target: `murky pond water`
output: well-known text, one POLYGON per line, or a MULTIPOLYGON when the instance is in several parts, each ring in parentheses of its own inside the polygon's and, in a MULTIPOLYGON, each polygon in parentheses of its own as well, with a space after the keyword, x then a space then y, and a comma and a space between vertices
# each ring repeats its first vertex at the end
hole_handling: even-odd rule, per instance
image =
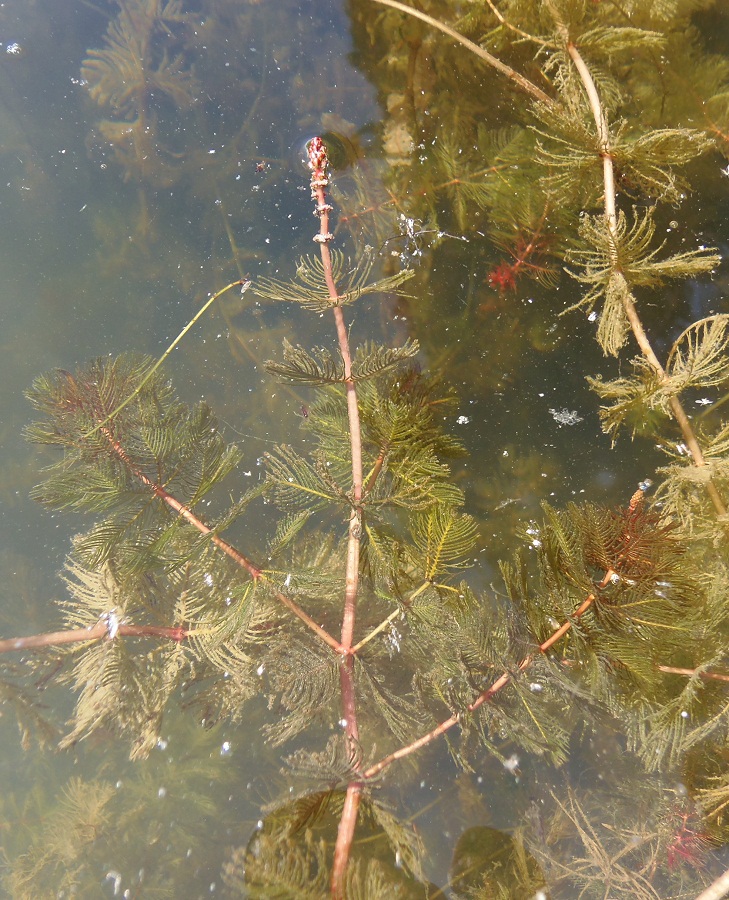
MULTIPOLYGON (((232 517, 224 538, 265 569, 271 592, 251 619, 227 620, 225 609, 258 602, 237 574, 215 568, 202 546, 168 542, 180 558, 123 575, 103 553, 96 571, 116 580, 117 598, 82 622, 109 628, 101 647, 128 641, 112 676, 71 683, 72 657, 55 648, 3 654, 0 811, 6 894, 15 897, 325 897, 346 785, 454 714, 459 724, 383 770, 361 803, 345 891, 351 897, 693 897, 727 866, 726 713, 719 676, 726 672, 721 499, 704 499, 708 470, 721 495, 727 484, 722 404, 727 395, 725 266, 689 259, 729 245, 727 14, 719 4, 547 3, 429 4, 428 13, 499 53, 549 96, 534 116, 530 97, 432 25, 366 0, 36 2, 0 6, 0 267, 3 289, 0 367, 2 636, 17 637, 81 626, 64 605, 90 572, 64 569, 72 544, 99 516, 43 507, 29 496, 58 451, 24 439, 35 414, 24 395, 39 374, 57 369, 57 422, 81 410, 86 364, 132 351, 157 359, 213 293, 239 280, 178 343, 162 369, 185 404, 208 403, 241 456, 229 477, 194 510, 208 522, 274 470, 335 505, 309 543, 297 543, 300 503, 276 532, 284 483, 248 519, 232 517), (332 232, 344 274, 372 255, 374 279, 413 269, 401 293, 365 294, 343 310, 352 346, 421 344, 399 380, 360 397, 366 434, 363 518, 353 527, 362 543, 359 654, 352 676, 328 646, 308 646, 316 627, 339 634, 350 509, 361 501, 337 480, 350 463, 333 448, 339 419, 309 385, 277 381, 263 368, 284 344, 328 349, 314 366, 338 357, 330 311, 267 301, 256 280, 294 278, 303 255, 316 253, 306 142, 319 133, 328 141, 332 165, 332 232), (616 275, 632 277, 645 329, 706 448, 708 462, 647 513, 632 497, 639 484, 663 482, 663 467, 693 452, 650 362, 633 366, 637 343, 604 354, 595 337, 604 301, 626 305, 616 275), (591 140, 590 108, 584 100, 561 119, 548 103, 570 95, 567 53, 555 45, 554 9, 578 21, 584 54, 597 58, 595 76, 618 149, 593 143, 582 159, 570 148, 591 140), (398 478, 397 427, 386 442, 376 420, 422 390, 423 454, 398 478), (177 656, 147 631, 140 664, 128 634, 131 584, 147 625, 186 629, 177 656), (615 161, 620 219, 600 250, 598 228, 605 193, 600 154, 615 161), (623 430, 613 443, 591 378, 624 388, 623 430), (170 688, 163 718, 143 722, 128 698, 170 688), (357 741, 338 704, 351 675, 360 693, 357 741), (650 271, 642 236, 652 227, 652 249, 679 258, 674 272, 650 271), (562 315, 599 282, 599 253, 613 280, 587 307, 562 315), (314 618, 288 621, 274 601, 283 593, 314 618), (675 606, 655 608, 634 593, 650 582, 652 597, 675 606), (527 575, 511 563, 503 578, 498 565, 521 551, 527 575), (300 460, 316 442, 317 426, 324 435, 308 469, 300 460), (85 719, 74 718, 74 699, 86 689, 85 719), (563 644, 549 642, 563 621, 572 629, 563 644), (231 630, 220 646, 205 642, 216 628, 231 630), (173 594, 174 620, 155 619, 173 594), (97 686, 108 709, 91 715, 97 686), (437 628, 454 649, 437 653, 437 628), (232 709, 233 681, 247 702, 232 709), (648 30, 638 53, 632 26, 648 30), (324 673, 298 682, 299 666, 324 673), (379 486, 391 476, 392 509, 379 486), (218 607, 203 612, 206 584, 218 607), (289 661, 281 638, 293 624, 289 661), (626 386, 637 370, 643 388, 626 386)), ((126 434, 109 432, 117 476, 126 434)), ((149 445, 167 446, 147 420, 149 445)))

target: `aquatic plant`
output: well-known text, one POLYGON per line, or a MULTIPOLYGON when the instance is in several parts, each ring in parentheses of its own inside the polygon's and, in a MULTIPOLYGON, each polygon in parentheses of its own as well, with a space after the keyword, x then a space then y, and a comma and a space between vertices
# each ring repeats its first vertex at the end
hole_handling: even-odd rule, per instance
MULTIPOLYGON (((223 878, 233 895, 369 897, 428 896, 418 835, 382 801, 391 768, 447 736, 450 755, 464 768, 492 757, 510 773, 533 757, 544 774, 560 770, 578 743, 618 729, 634 768, 609 778, 604 791, 550 786, 522 830, 507 838, 488 829, 462 836, 452 866, 454 896, 531 896, 538 890, 647 897, 689 896, 710 878, 704 852, 726 838, 726 711, 725 422, 697 431, 683 407, 686 392, 726 386, 728 317, 716 313, 687 327, 660 363, 637 309, 644 290, 713 270, 719 257, 705 248, 665 250, 655 239, 658 203, 678 200, 679 169, 721 137, 719 88, 711 127, 613 128, 608 114, 619 102, 610 65, 628 50, 647 68, 695 4, 666 2, 624 24, 611 4, 509 2, 480 6, 460 26, 485 33, 489 52, 423 13, 390 0, 376 0, 447 34, 527 95, 523 127, 481 138, 476 156, 497 146, 490 157, 460 160, 456 143, 440 145, 429 161, 438 183, 413 192, 410 208, 396 168, 390 197, 369 208, 380 230, 389 213, 405 217, 387 238, 449 240, 436 198, 445 196, 454 222, 465 229, 474 209, 489 210, 493 242, 514 254, 500 282, 541 268, 541 255, 563 262, 587 291, 572 307, 597 312, 599 345, 616 357, 632 333, 640 352, 628 375, 590 382, 604 401, 604 429, 654 433, 675 457, 650 504, 647 483, 611 508, 588 503, 543 507, 542 520, 523 524, 526 553, 502 564, 504 598, 477 591, 465 579, 479 534, 448 462, 463 453, 439 415, 454 398, 416 364, 417 342, 350 347, 349 307, 376 293, 408 290, 424 276, 402 269, 375 279, 376 254, 362 245, 352 260, 331 245, 328 150, 318 137, 308 147, 320 253, 298 258, 293 280, 242 277, 210 297, 209 304, 235 292, 333 317, 335 346, 307 349, 289 342, 266 370, 279 381, 315 391, 305 408, 301 446, 277 445, 262 457, 266 477, 233 501, 228 498, 241 459, 206 403, 190 407, 177 399, 158 362, 130 354, 39 377, 28 394, 41 419, 29 431, 30 438, 62 452, 33 494, 51 508, 87 513, 94 521, 74 542, 66 570, 65 631, 0 641, 2 653, 52 646, 78 701, 61 746, 70 747, 107 730, 126 739, 132 757, 142 761, 160 741, 163 716, 180 704, 206 722, 243 721, 262 695, 273 712, 262 733, 275 746, 301 741, 285 762, 296 789, 270 805, 250 841, 231 850, 223 878), (538 85, 496 57, 516 35, 548 57, 538 85), (618 184, 628 185, 630 210, 617 211, 618 184), (691 796, 677 798, 673 774, 680 771, 691 796), (657 206, 632 209, 637 193, 657 206), (519 199, 494 215, 508 193, 519 199), (689 450, 680 454, 673 428, 689 450)), ((77 855, 97 852, 109 840, 115 794, 103 779, 71 782, 50 824, 12 867, 9 882, 18 897, 78 887, 86 876, 77 855)), ((8 671, 2 690, 24 716, 24 733, 42 721, 8 671)), ((141 808, 130 803, 121 827, 129 828, 141 808)), ((156 891, 175 891, 161 874, 156 891)))
POLYGON ((108 110, 114 116, 99 123, 98 130, 126 171, 126 177, 136 177, 139 181, 163 186, 175 180, 175 175, 164 172, 174 161, 174 155, 164 146, 158 126, 158 116, 150 99, 155 96, 167 96, 176 108, 184 109, 194 103, 199 87, 181 52, 170 56, 170 41, 162 52, 153 39, 160 32, 171 38, 173 28, 180 28, 189 22, 190 16, 184 13, 180 0, 122 0, 118 16, 110 21, 103 50, 91 50, 81 69, 81 76, 88 85, 89 95, 99 106, 108 110))

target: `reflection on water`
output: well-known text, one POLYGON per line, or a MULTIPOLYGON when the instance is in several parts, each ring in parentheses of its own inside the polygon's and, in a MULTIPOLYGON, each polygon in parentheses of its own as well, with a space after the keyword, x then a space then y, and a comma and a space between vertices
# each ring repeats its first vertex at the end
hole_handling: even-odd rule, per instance
MULTIPOLYGON (((500 184, 494 154, 514 155, 524 138, 508 94, 453 47, 420 53, 426 37, 412 22, 392 32, 389 46, 368 3, 214 0, 188 4, 142 0, 60 4, 39 2, 0 8, 0 167, 2 307, 0 357, 3 634, 20 635, 60 628, 65 586, 56 576, 79 526, 73 516, 44 512, 27 497, 52 455, 22 440, 30 415, 23 393, 38 373, 133 349, 157 357, 211 293, 237 278, 292 277, 298 256, 310 252, 315 224, 299 156, 308 136, 328 131, 335 154, 336 240, 352 255, 374 245, 383 276, 406 264, 416 269, 406 297, 363 300, 351 313, 352 340, 421 341, 421 365, 452 385, 455 401, 443 405, 442 424, 469 452, 451 463, 454 480, 480 528, 469 583, 506 607, 497 564, 523 545, 519 531, 535 535, 544 500, 558 509, 575 500, 625 507, 637 484, 665 460, 651 439, 610 445, 585 375, 615 377, 615 366, 599 354, 590 317, 558 315, 582 296, 580 286, 563 272, 570 223, 525 190, 517 224, 485 220, 500 184), (443 65, 460 74, 443 95, 443 65), (467 179, 453 160, 469 163, 467 179)), ((254 700, 240 721, 212 723, 171 711, 149 759, 134 764, 110 727, 56 756, 35 746, 39 735, 55 745, 57 726, 70 711, 67 691, 53 686, 60 656, 11 660, 4 685, 2 822, 9 888, 17 897, 46 896, 266 896, 266 883, 286 884, 292 870, 307 871, 312 896, 324 896, 343 792, 301 789, 296 740, 282 751, 261 739, 262 728, 275 732, 276 712, 254 700), (10 710, 24 700, 12 693, 20 675, 34 705, 21 725, 23 749, 10 710), (286 845, 274 875, 265 860, 286 845)), ((681 894, 683 872, 692 891, 718 837, 706 835, 680 770, 647 774, 607 715, 597 728, 573 729, 559 755, 515 751, 506 726, 488 736, 489 753, 465 743, 474 769, 458 776, 444 741, 392 774, 362 809, 352 868, 377 862, 379 896, 445 896, 435 885, 451 884, 457 896, 534 896, 547 882, 556 897, 593 882, 600 865, 616 896, 635 896, 638 875, 646 897, 681 894), (621 830, 623 821, 642 823, 633 835, 621 830)), ((263 455, 277 441, 304 449, 311 392, 275 382, 262 369, 286 339, 302 347, 331 345, 331 325, 288 305, 268 306, 236 291, 228 294, 172 355, 166 369, 185 401, 207 400, 241 449, 244 489, 261 478, 263 455)), ((724 311, 717 282, 667 290, 664 309, 645 312, 650 324, 724 311)), ((723 216, 695 205, 682 225, 684 236, 704 223, 706 243, 727 243, 723 216)), ((480 692, 503 661, 468 660, 453 675, 480 692)), ((554 660, 534 667, 523 701, 550 691, 563 674, 554 660)), ((553 711, 592 701, 575 681, 555 695, 553 711)), ((385 644, 392 663, 409 634, 405 619, 392 621, 385 644)), ((264 554, 263 531, 258 534, 237 533, 234 540, 264 554)), ((534 649, 511 623, 497 626, 528 654, 534 649)), ((327 758, 335 788, 353 761, 327 758)), ((696 177, 708 197, 721 181, 706 169, 696 177)), ((394 696, 422 690, 392 673, 394 696)), ((334 723, 317 736, 323 746, 334 723)), ((710 775, 725 778, 718 761, 710 775)))

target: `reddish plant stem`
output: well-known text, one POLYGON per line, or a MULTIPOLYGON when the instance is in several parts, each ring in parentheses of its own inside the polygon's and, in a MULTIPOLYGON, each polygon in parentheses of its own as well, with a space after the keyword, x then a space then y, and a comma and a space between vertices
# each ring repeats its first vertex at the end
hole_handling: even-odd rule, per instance
POLYGON ((325 189, 329 182, 327 173, 328 163, 325 146, 321 138, 313 138, 309 146, 309 164, 312 171, 311 183, 312 197, 316 202, 316 212, 320 220, 320 229, 315 239, 319 244, 324 273, 333 311, 340 353, 343 361, 350 435, 353 507, 349 525, 349 542, 346 575, 345 607, 343 619, 341 644, 348 650, 351 646, 354 629, 359 566, 359 548, 361 528, 361 505, 363 483, 362 466, 361 433, 356 388, 352 374, 352 362, 347 330, 332 270, 331 256, 328 245, 333 236, 329 230, 329 213, 333 207, 327 202, 325 189))
MULTIPOLYGON (((364 779, 374 777, 394 762, 407 756, 425 746, 445 733, 462 720, 462 714, 457 713, 442 722, 432 730, 405 747, 400 748, 363 772, 364 779)), ((570 630, 573 625, 593 604, 597 595, 591 592, 575 612, 572 619, 564 623, 544 642, 538 646, 538 653, 545 653, 570 630)), ((512 681, 512 675, 504 672, 491 686, 476 698, 467 708, 469 713, 476 710, 512 681)), ((533 662, 537 655, 537 651, 523 658, 516 669, 520 673, 525 671, 533 662)), ((615 573, 613 569, 609 569, 597 588, 601 589, 605 587, 615 573)))
POLYGON ((379 476, 382 470, 389 448, 388 446, 383 446, 380 450, 367 482, 363 489, 363 494, 366 495, 372 491, 379 476))
MULTIPOLYGON (((218 535, 191 511, 162 487, 154 482, 135 466, 123 448, 105 426, 99 430, 104 434, 113 450, 135 476, 152 491, 154 495, 163 501, 181 517, 201 533, 209 536, 213 543, 240 566, 246 570, 254 580, 265 579, 265 573, 234 547, 218 535)), ((316 622, 296 603, 280 591, 275 591, 274 595, 279 602, 287 608, 326 643, 339 654, 345 651, 341 644, 316 622)))
MULTIPOLYGON (((357 601, 361 531, 361 506, 363 486, 361 433, 356 388, 352 373, 352 362, 347 330, 332 270, 331 256, 328 245, 333 237, 329 230, 329 213, 332 208, 326 198, 328 160, 325 146, 321 138, 315 136, 309 144, 309 165, 312 173, 311 182, 312 199, 316 202, 315 212, 320 220, 320 228, 315 240, 319 243, 324 274, 332 306, 340 353, 343 361, 350 436, 352 483, 352 509, 350 517, 345 577, 345 594, 341 636, 343 658, 340 662, 340 681, 343 721, 350 752, 354 755, 359 743, 354 674, 354 657, 352 653, 357 601)), ((348 785, 338 831, 331 877, 331 895, 338 900, 344 900, 345 876, 355 830, 362 789, 361 783, 353 782, 348 785)))
MULTIPOLYGON (((110 637, 109 623, 102 619, 91 628, 80 628, 63 631, 38 634, 25 637, 6 639, 0 640, 0 653, 29 650, 78 642, 97 640, 110 637)), ((188 632, 180 626, 174 627, 143 625, 131 625, 119 624, 115 631, 115 635, 126 637, 149 637, 180 642, 188 636, 188 632)))
MULTIPOLYGON (((616 570, 624 556, 623 552, 617 557, 613 567, 608 568, 597 588, 596 592, 592 592, 585 598, 569 620, 563 623, 549 638, 539 645, 536 651, 523 658, 516 668, 518 673, 525 671, 540 654, 544 654, 561 639, 590 608, 597 598, 600 591, 606 587, 617 573, 616 570)), ((400 748, 363 772, 363 778, 368 779, 374 777, 394 762, 407 756, 425 746, 448 731, 462 720, 463 714, 457 713, 442 722, 432 730, 408 745, 400 748)), ((514 679, 510 673, 505 672, 487 689, 480 694, 467 708, 467 712, 474 712, 514 679)), ((644 491, 640 489, 632 495, 627 510, 628 517, 635 515, 644 497, 644 491)), ((630 535, 626 535, 626 544, 630 535)))
POLYGON ((716 673, 707 671, 697 672, 695 669, 658 665, 657 669, 662 672, 668 674, 673 674, 690 677, 698 675, 699 678, 706 680, 716 680, 725 682, 729 682, 729 674, 716 673))
POLYGON ((517 243, 514 251, 509 251, 514 261, 511 263, 503 261, 489 274, 488 279, 489 284, 502 292, 516 287, 516 280, 522 267, 536 271, 545 270, 541 267, 529 262, 529 258, 539 251, 542 231, 548 210, 548 204, 546 204, 528 243, 520 248, 521 238, 517 243))

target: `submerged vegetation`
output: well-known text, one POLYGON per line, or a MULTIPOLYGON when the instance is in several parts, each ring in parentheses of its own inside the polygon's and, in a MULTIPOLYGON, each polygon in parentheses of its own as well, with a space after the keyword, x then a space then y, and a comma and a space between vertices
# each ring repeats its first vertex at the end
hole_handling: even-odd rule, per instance
MULTIPOLYGON (((300 430, 260 454, 256 480, 209 403, 181 401, 162 366, 190 329, 186 326, 161 361, 132 351, 37 377, 28 395, 38 417, 27 435, 51 454, 33 497, 52 509, 85 517, 67 558, 58 631, 2 640, 2 697, 17 713, 23 739, 80 753, 97 774, 71 777, 53 801, 42 777, 33 797, 3 800, 5 820, 23 823, 5 843, 5 885, 11 896, 97 895, 104 878, 113 895, 197 896, 203 820, 214 822, 216 891, 250 897, 694 897, 722 871, 718 850, 729 841, 728 561, 729 517, 729 317, 721 291, 720 223, 685 226, 702 212, 697 198, 722 188, 729 148, 729 60, 710 51, 705 33, 726 15, 707 0, 486 0, 468 5, 371 0, 350 4, 358 64, 376 84, 386 115, 375 142, 331 114, 306 146, 318 252, 285 246, 285 263, 262 262, 262 245, 240 248, 262 215, 233 209, 220 185, 238 176, 243 149, 262 140, 267 68, 227 49, 230 36, 264 32, 254 5, 209 1, 202 19, 178 1, 120 0, 100 47, 90 50, 81 70, 90 102, 101 111, 89 137, 131 185, 123 250, 111 214, 96 223, 107 266, 151 281, 162 236, 150 210, 157 191, 174 189, 215 211, 200 217, 213 258, 231 283, 210 295, 203 311, 224 316, 233 357, 266 372, 299 410, 300 430), (629 445, 646 469, 639 487, 622 482, 612 501, 548 502, 541 488, 548 463, 522 457, 516 501, 496 469, 475 503, 462 488, 465 448, 448 427, 460 399, 441 374, 491 397, 488 433, 497 434, 508 414, 497 403, 507 380, 529 414, 527 352, 550 356, 574 339, 606 440, 629 445), (255 827, 230 806, 258 755, 267 778, 255 827), (70 685, 76 706, 61 729, 37 702, 37 688, 70 685), (436 887, 426 857, 441 826, 454 839, 447 886, 436 887), (353 338, 375 297, 382 304, 386 341, 353 338), (426 783, 443 786, 436 826, 418 825, 426 783), (705 287, 710 300, 687 320, 680 285, 705 287), (492 558, 508 547, 488 589, 475 558, 487 545, 492 558), (188 130, 220 144, 214 167, 181 134, 188 130), (467 272, 458 298, 443 289, 443 268, 467 272), (241 318, 249 308, 275 307, 272 327, 241 318), (124 780, 113 775, 120 742, 135 764, 124 780), (230 126, 226 113, 243 102, 249 112, 230 126), (240 772, 224 767, 232 736, 240 772), (555 332, 575 320, 578 338, 555 332)), ((225 420, 249 430, 283 409, 270 390, 256 413, 246 413, 233 388, 225 420)), ((323 108, 330 85, 297 72, 291 84, 323 108)), ((190 250, 176 268, 180 288, 197 284, 200 257, 190 250)), ((247 161, 265 185, 276 162, 260 150, 247 161)), ((549 410, 560 426, 580 420, 570 410, 549 410)), ((266 227, 283 232, 284 203, 266 227)))

